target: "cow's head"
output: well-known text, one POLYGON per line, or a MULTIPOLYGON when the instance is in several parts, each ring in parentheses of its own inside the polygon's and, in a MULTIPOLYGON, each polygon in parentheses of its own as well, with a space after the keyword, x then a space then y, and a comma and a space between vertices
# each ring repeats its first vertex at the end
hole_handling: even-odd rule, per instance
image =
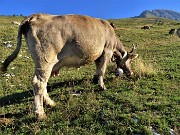
POLYGON ((114 61, 116 62, 117 66, 117 68, 119 68, 123 69, 124 73, 129 76, 133 75, 133 73, 131 69, 131 61, 139 56, 137 55, 139 54, 135 54, 135 46, 133 46, 132 50, 129 52, 124 52, 122 53, 121 51, 121 53, 117 50, 115 51, 114 56, 114 61))

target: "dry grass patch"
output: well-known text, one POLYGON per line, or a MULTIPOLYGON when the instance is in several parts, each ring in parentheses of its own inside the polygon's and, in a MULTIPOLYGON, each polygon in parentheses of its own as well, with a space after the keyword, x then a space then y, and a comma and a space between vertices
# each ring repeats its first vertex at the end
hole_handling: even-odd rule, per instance
POLYGON ((136 59, 134 63, 134 68, 135 74, 137 74, 139 76, 152 76, 157 75, 158 70, 157 67, 156 63, 152 63, 144 61, 143 59, 139 57, 139 58, 136 59))

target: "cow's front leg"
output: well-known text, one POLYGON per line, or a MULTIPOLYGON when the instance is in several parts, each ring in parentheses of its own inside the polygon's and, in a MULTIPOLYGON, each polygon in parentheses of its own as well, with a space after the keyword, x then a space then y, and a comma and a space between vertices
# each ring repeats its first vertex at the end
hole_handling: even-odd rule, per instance
POLYGON ((99 85, 99 89, 102 90, 106 90, 106 88, 103 80, 104 76, 104 73, 103 73, 101 68, 99 68, 99 63, 96 63, 96 68, 97 66, 96 73, 93 78, 93 82, 94 84, 98 84, 99 85))
POLYGON ((108 62, 109 62, 113 54, 111 51, 104 51, 104 52, 101 57, 100 57, 95 61, 96 67, 96 74, 95 74, 93 79, 94 83, 97 83, 97 81, 100 88, 100 90, 106 90, 106 88, 103 80, 105 75, 106 70, 108 62))
POLYGON ((105 63, 101 63, 101 61, 97 60, 96 62, 95 60, 96 66, 96 74, 94 76, 93 81, 94 83, 99 85, 100 90, 106 90, 106 88, 104 84, 104 81, 103 80, 106 68, 105 66, 107 65, 105 63))
POLYGON ((100 87, 100 90, 106 90, 106 89, 103 79, 104 79, 104 75, 100 75, 99 78, 98 83, 100 87))

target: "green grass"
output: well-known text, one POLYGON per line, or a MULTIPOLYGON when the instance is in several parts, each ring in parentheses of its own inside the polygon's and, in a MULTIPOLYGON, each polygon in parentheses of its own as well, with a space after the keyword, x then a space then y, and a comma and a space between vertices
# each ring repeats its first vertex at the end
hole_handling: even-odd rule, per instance
MULTIPOLYGON (((172 28, 179 28, 177 22, 169 20, 161 20, 165 23, 162 25, 157 25, 155 19, 122 19, 120 20, 113 20, 117 27, 116 32, 126 48, 130 50, 132 44, 138 45, 137 50, 139 58, 133 62, 133 68, 135 75, 130 78, 124 76, 120 78, 116 78, 113 72, 115 67, 113 63, 110 63, 107 70, 105 82, 107 89, 106 91, 97 92, 98 87, 92 83, 92 78, 95 71, 95 65, 92 63, 83 67, 79 70, 72 68, 63 68, 60 73, 60 77, 50 78, 48 85, 48 90, 51 97, 57 104, 54 108, 44 107, 49 119, 41 122, 37 121, 33 111, 33 95, 31 83, 34 65, 31 59, 24 41, 18 58, 10 65, 7 73, 1 75, 0 82, 0 134, 93 134, 103 135, 106 134, 111 135, 118 134, 122 135, 131 134, 151 135, 151 127, 161 134, 169 135, 172 128, 176 134, 180 134, 180 84, 180 39, 175 35, 168 35, 168 31, 172 28), (154 26, 149 30, 140 30, 143 25, 147 25, 154 26), (78 97, 71 94, 75 91, 81 92, 78 97)), ((18 27, 11 24, 12 21, 21 21, 23 17, 0 17, 0 62, 4 60, 16 47, 8 48, 3 45, 3 42, 10 40, 15 45, 18 27)))

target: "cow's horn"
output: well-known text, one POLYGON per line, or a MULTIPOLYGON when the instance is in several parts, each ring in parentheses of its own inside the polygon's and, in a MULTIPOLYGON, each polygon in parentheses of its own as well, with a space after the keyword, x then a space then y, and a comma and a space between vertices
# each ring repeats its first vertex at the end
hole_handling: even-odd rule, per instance
POLYGON ((132 45, 133 46, 132 50, 128 53, 133 53, 135 51, 136 47, 133 43, 132 45))
POLYGON ((127 60, 127 52, 125 52, 121 61, 121 65, 123 65, 127 60))
POLYGON ((125 52, 123 56, 123 60, 127 55, 127 52, 125 52))

